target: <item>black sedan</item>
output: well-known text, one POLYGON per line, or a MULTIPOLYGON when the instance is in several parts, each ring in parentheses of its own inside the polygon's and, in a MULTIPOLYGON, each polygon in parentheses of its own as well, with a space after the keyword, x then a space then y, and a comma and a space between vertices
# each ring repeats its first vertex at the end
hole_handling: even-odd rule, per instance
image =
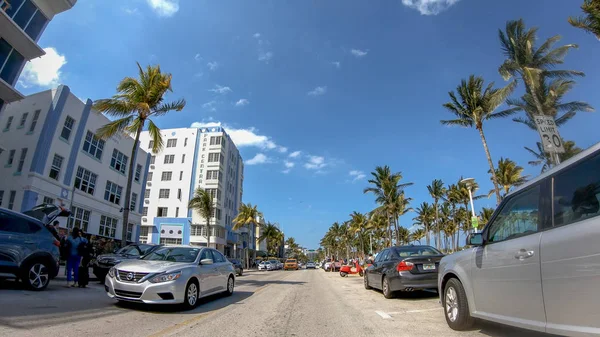
POLYGON ((386 298, 393 298, 396 291, 411 291, 429 289, 437 289, 437 279, 439 264, 443 254, 431 246, 412 245, 410 246, 400 246, 388 248, 379 253, 371 265, 365 270, 364 277, 364 285, 366 289, 376 288, 382 290, 383 294, 386 298))
POLYGON ((104 283, 105 278, 111 268, 122 261, 141 258, 141 257, 150 253, 163 246, 162 245, 146 244, 130 244, 118 250, 112 254, 103 254, 98 256, 93 266, 93 272, 100 282, 104 283))

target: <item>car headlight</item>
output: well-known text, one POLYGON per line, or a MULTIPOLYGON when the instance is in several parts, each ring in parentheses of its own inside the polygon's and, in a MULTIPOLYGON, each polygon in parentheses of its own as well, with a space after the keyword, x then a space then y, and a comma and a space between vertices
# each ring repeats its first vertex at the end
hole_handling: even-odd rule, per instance
POLYGON ((114 278, 115 276, 116 271, 114 267, 113 267, 109 269, 108 274, 110 277, 114 278))
POLYGON ((181 271, 177 271, 177 272, 168 273, 164 273, 156 276, 148 280, 152 283, 158 283, 172 281, 177 280, 180 276, 181 278, 181 271))

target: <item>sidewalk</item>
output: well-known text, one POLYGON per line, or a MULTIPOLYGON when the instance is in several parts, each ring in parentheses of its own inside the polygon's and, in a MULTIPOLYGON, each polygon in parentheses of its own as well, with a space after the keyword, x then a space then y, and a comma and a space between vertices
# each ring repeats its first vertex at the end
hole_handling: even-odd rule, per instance
MULTIPOLYGON (((65 269, 66 267, 61 265, 59 269, 59 272, 55 279, 56 280, 62 281, 66 281, 66 276, 65 269)), ((97 282, 98 280, 96 277, 93 273, 93 271, 92 267, 89 267, 89 282, 97 282)))

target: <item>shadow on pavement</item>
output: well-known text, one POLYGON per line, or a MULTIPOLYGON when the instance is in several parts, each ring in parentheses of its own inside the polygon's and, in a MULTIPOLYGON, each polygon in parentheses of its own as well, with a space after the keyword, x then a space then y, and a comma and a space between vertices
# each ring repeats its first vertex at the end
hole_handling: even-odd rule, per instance
POLYGON ((198 306, 191 310, 187 310, 181 305, 144 305, 139 303, 127 302, 121 302, 116 305, 117 307, 152 313, 171 314, 193 314, 206 313, 210 311, 218 310, 227 306, 243 301, 255 293, 251 291, 236 291, 230 296, 226 296, 222 294, 213 295, 199 299, 198 306))
POLYGON ((487 336, 496 337, 512 336, 527 337, 547 337, 558 336, 534 331, 517 328, 496 323, 479 320, 477 320, 475 325, 473 331, 479 330, 480 334, 487 336))
POLYGON ((305 284, 306 282, 301 281, 297 281, 275 280, 254 280, 256 279, 243 280, 237 279, 236 282, 236 286, 241 286, 246 285, 259 287, 270 284, 275 284, 296 285, 305 284))

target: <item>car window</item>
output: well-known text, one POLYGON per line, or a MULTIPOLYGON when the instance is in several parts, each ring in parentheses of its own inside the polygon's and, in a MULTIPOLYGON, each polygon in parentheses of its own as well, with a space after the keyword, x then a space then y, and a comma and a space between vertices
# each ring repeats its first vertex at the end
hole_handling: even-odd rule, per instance
POLYGON ((539 184, 527 190, 511 197, 506 202, 502 209, 494 219, 489 228, 488 234, 489 242, 498 242, 534 233, 538 231, 539 213, 539 204, 540 186, 539 184))
POLYGON ((394 253, 401 258, 415 256, 425 256, 438 255, 442 255, 441 252, 432 247, 421 247, 418 246, 414 247, 400 247, 394 249, 394 253))
POLYGON ((387 254, 387 249, 379 253, 376 257, 375 262, 380 262, 384 261, 384 259, 387 254))
POLYGON ((15 233, 30 234, 38 232, 41 228, 38 224, 34 223, 22 218, 14 216, 8 213, 0 212, 0 231, 12 232, 15 233))
POLYGON ((597 216, 600 214, 600 155, 596 155, 558 174, 554 178, 554 226, 560 226, 565 225, 597 216))
POLYGON ((141 255, 145 255, 145 254, 149 253, 154 246, 150 245, 139 245, 138 248, 141 255))
POLYGON ((219 252, 215 250, 212 251, 212 253, 216 264, 217 263, 221 263, 226 262, 226 260, 224 256, 219 252))
POLYGON ((138 246, 134 245, 133 245, 129 246, 124 247, 117 251, 118 254, 129 255, 137 256, 141 255, 138 246))
POLYGON ((199 248, 169 247, 164 247, 153 252, 142 258, 145 260, 165 261, 176 262, 194 262, 198 256, 199 248))
POLYGON ((201 254, 200 260, 209 259, 213 260, 214 263, 214 258, 211 250, 209 249, 204 249, 201 254))

